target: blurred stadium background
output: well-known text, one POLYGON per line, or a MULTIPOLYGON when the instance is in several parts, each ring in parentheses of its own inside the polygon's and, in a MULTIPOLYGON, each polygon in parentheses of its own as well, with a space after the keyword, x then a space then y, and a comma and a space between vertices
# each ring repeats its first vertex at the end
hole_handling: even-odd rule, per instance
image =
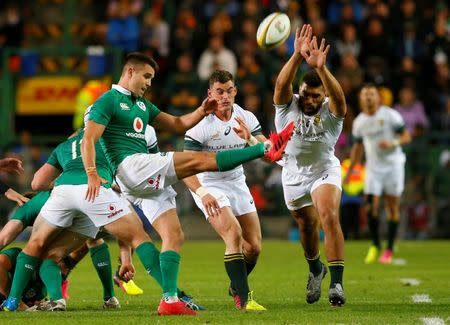
MULTIPOLYGON (((374 81, 379 87, 384 103, 398 109, 414 139, 405 149, 407 153, 407 169, 406 188, 403 199, 400 237, 406 239, 450 238, 450 68, 450 22, 448 2, 424 0, 306 0, 302 1, 236 0, 109 0, 0 0, 0 54, 1 58, 0 115, 0 139, 1 157, 14 156, 23 160, 26 173, 18 177, 0 176, 6 182, 19 191, 29 191, 32 174, 45 162, 51 149, 81 124, 80 115, 91 102, 118 80, 122 58, 127 52, 139 50, 154 56, 161 68, 153 83, 149 99, 164 111, 177 115, 189 112, 199 105, 206 94, 206 80, 214 68, 227 69, 235 75, 238 88, 237 103, 253 112, 259 119, 266 134, 273 129, 272 93, 276 75, 293 50, 293 35, 279 48, 269 51, 258 49, 255 38, 257 26, 264 16, 274 11, 285 11, 291 19, 292 33, 305 22, 311 23, 315 34, 326 39, 332 45, 328 65, 338 78, 345 92, 349 109, 343 132, 336 147, 336 153, 342 162, 348 158, 351 144, 351 124, 358 111, 357 90, 364 81, 374 81)), ((247 165, 247 178, 260 214, 265 238, 272 237, 285 239, 295 237, 296 230, 290 236, 291 219, 286 210, 282 196, 280 167, 256 161, 247 165)), ((367 238, 366 220, 361 204, 361 180, 356 177, 343 195, 342 222, 346 238, 367 238)), ((215 237, 182 184, 177 186, 178 207, 187 239, 215 237)), ((160 147, 164 150, 183 150, 183 138, 158 131, 160 147)), ((12 205, 3 198, 0 202, 0 226, 5 223, 12 205)))

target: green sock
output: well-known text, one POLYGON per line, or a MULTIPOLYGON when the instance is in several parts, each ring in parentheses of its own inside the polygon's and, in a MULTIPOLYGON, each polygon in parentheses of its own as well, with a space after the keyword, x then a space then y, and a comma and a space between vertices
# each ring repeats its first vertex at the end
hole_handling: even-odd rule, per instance
POLYGON ((103 287, 103 297, 104 301, 106 301, 115 295, 112 277, 112 270, 110 253, 108 247, 108 246, 105 242, 98 246, 89 249, 91 259, 96 270, 103 287))
POLYGON ((243 163, 250 161, 254 159, 263 157, 265 152, 263 143, 259 143, 256 145, 247 147, 240 149, 235 149, 217 152, 216 157, 217 166, 219 171, 227 171, 239 166, 243 163))
POLYGON ((309 265, 309 271, 315 276, 317 276, 322 270, 322 264, 320 260, 320 254, 318 254, 314 257, 312 258, 308 258, 306 255, 305 257, 309 265))
POLYGON ((160 264, 163 282, 163 292, 164 296, 177 296, 177 283, 178 275, 180 260, 180 256, 177 252, 170 250, 160 253, 160 264))
POLYGON ((50 300, 55 301, 63 298, 62 294, 61 285, 62 279, 60 266, 57 263, 50 259, 45 259, 42 263, 40 269, 39 274, 48 292, 50 300))
POLYGON ((248 299, 249 288, 248 283, 246 266, 244 261, 244 257, 242 253, 236 253, 224 255, 224 259, 225 267, 227 273, 231 281, 231 285, 233 289, 237 291, 241 301, 241 306, 244 306, 248 299))
POLYGON ((160 254, 158 250, 152 242, 144 242, 136 248, 136 252, 140 259, 144 267, 148 274, 152 276, 163 289, 163 281, 160 264, 160 254))
POLYGON ((396 220, 389 220, 388 223, 388 244, 387 248, 392 251, 397 232, 398 225, 398 221, 396 220))
POLYGON ((336 261, 332 261, 328 262, 328 264, 330 272, 331 277, 330 288, 334 288, 336 284, 340 283, 342 287, 342 285, 343 281, 342 280, 344 268, 344 261, 342 260, 334 260, 336 261))
POLYGON ((249 260, 245 255, 244 253, 243 257, 244 256, 245 265, 246 265, 247 276, 252 272, 256 265, 256 262, 252 261, 249 260))
POLYGON ((8 297, 19 299, 21 299, 24 290, 34 273, 37 269, 38 271, 39 259, 33 256, 28 255, 22 252, 17 255, 15 270, 10 292, 8 297))

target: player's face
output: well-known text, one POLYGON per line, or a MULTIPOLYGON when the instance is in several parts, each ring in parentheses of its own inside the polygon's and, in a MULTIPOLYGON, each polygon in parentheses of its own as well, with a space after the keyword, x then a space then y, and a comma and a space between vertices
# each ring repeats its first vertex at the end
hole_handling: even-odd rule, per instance
POLYGON ((301 84, 299 91, 299 105, 301 110, 307 115, 314 115, 319 111, 325 97, 324 90, 322 86, 318 87, 311 87, 304 83, 301 84))
POLYGON ((219 111, 224 111, 231 110, 233 104, 234 104, 236 93, 237 95, 237 90, 232 80, 225 83, 216 82, 209 88, 208 92, 208 96, 213 99, 217 100, 219 107, 219 111))
POLYGON ((380 101, 378 90, 374 87, 364 87, 360 92, 359 100, 360 106, 362 111, 370 114, 371 113, 375 112, 375 111, 379 105, 380 101))
POLYGON ((147 89, 151 86, 151 82, 155 74, 154 68, 147 64, 142 65, 137 65, 129 68, 130 77, 129 86, 130 90, 135 96, 142 97, 147 89))

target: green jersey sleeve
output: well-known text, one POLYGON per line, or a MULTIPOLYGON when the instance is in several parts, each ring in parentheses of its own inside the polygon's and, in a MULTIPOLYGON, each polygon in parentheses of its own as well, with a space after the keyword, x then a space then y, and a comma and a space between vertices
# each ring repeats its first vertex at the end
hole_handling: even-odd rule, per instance
POLYGON ((40 212, 41 209, 44 205, 48 199, 50 195, 50 191, 43 191, 45 192, 40 192, 30 200, 20 207, 16 209, 14 213, 11 218, 11 220, 18 220, 22 222, 24 228, 28 227, 33 225, 35 220, 40 212))
POLYGON ((54 150, 53 150, 47 162, 49 164, 60 170, 62 170, 62 166, 60 164, 58 160, 57 155, 56 149, 54 150))
POLYGON ((150 124, 155 119, 157 115, 161 112, 155 105, 148 101, 145 101, 146 105, 149 109, 149 119, 148 124, 150 124))
POLYGON ((96 101, 95 101, 90 110, 88 120, 91 120, 95 122, 106 126, 114 115, 115 110, 114 107, 114 97, 110 90, 103 95, 96 101))

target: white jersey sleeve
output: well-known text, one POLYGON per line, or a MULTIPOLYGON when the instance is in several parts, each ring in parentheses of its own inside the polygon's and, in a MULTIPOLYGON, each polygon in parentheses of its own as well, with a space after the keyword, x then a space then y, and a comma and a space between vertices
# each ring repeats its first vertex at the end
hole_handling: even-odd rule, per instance
POLYGON ((145 139, 147 144, 147 148, 149 153, 155 153, 159 151, 156 134, 155 130, 151 125, 147 125, 145 132, 145 139))
POLYGON ((397 111, 393 109, 390 109, 389 112, 391 116, 390 121, 394 132, 397 133, 401 131, 405 128, 405 123, 400 113, 397 111))
POLYGON ((251 112, 249 111, 243 110, 245 117, 245 119, 244 119, 251 132, 252 137, 253 136, 260 135, 262 134, 261 126, 258 120, 255 115, 251 112))
POLYGON ((203 149, 203 144, 205 140, 204 135, 204 131, 202 127, 203 121, 197 124, 197 125, 190 129, 185 133, 184 141, 185 141, 184 145, 184 149, 186 150, 197 151, 202 151, 203 149))

